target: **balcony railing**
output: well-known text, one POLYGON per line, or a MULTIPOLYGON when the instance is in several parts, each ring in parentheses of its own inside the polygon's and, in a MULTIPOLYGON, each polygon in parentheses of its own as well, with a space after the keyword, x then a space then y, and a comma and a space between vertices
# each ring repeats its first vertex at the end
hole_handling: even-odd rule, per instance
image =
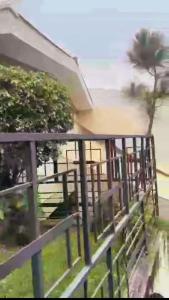
POLYGON ((63 134, 0 134, 0 145, 3 154, 6 145, 11 146, 11 152, 17 144, 23 149, 25 163, 17 185, 0 190, 0 202, 4 203, 8 198, 8 202, 13 199, 8 195, 14 195, 19 191, 26 196, 31 242, 12 257, 0 265, 0 279, 2 280, 17 269, 22 267, 27 261, 32 260, 32 280, 34 297, 39 298, 49 297, 75 270, 77 265, 79 269, 69 286, 60 293, 60 298, 69 298, 73 297, 92 298, 98 297, 107 298, 117 298, 130 297, 130 286, 133 274, 140 260, 148 251, 148 224, 158 216, 158 197, 154 140, 153 136, 111 136, 103 135, 87 136, 63 134), (44 290, 43 264, 42 251, 46 245, 58 240, 58 236, 65 239, 66 261, 67 267, 51 286, 48 292, 44 290), (57 161, 44 162, 43 166, 39 167, 37 159, 37 146, 49 141, 56 143, 60 149, 57 161), (41 225, 45 220, 48 224, 52 219, 52 227, 44 233, 41 225), (73 252, 72 235, 76 240, 76 258, 73 252), (93 272, 97 272, 97 281, 93 279, 93 272))

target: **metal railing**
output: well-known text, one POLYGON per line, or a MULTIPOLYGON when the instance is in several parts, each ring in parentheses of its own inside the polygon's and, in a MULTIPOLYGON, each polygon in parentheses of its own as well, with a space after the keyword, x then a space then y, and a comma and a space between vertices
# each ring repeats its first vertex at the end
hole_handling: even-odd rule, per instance
POLYGON ((60 296, 62 298, 80 297, 93 298, 100 296, 104 298, 130 297, 130 279, 141 257, 148 251, 147 236, 147 223, 158 216, 158 196, 156 172, 154 138, 145 136, 110 136, 104 135, 88 136, 61 134, 0 134, 0 145, 21 143, 25 152, 26 166, 26 182, 10 188, 0 191, 0 202, 11 193, 19 191, 26 192, 28 201, 28 212, 30 220, 30 229, 32 242, 22 249, 6 262, 0 264, 0 280, 4 279, 15 270, 19 268, 27 261, 32 260, 32 280, 34 297, 39 298, 49 297, 56 288, 69 276, 76 265, 81 266, 81 270, 76 275, 72 282, 60 296), (37 154, 37 146, 39 142, 56 141, 61 144, 65 142, 68 154, 70 143, 76 144, 76 151, 78 159, 73 169, 68 167, 69 159, 65 158, 66 171, 38 179, 37 154), (66 262, 67 268, 45 294, 44 288, 42 249, 46 246, 61 237, 65 238, 66 256, 66 262), (61 186, 61 202, 38 203, 38 187, 43 183, 50 183, 51 179, 57 192, 58 181, 61 186), (41 220, 38 216, 38 205, 43 209, 47 207, 53 209, 53 217, 60 220, 47 232, 43 233, 39 230, 41 220), (90 152, 92 152, 92 143, 99 143, 99 148, 94 145, 93 149, 102 148, 100 159, 87 164, 86 159, 87 142, 90 142, 90 152), (72 229, 76 237, 77 243, 77 258, 73 260, 71 237, 72 229), (98 271, 99 278, 95 282, 92 275, 100 265, 102 271, 98 271), (57 208, 62 207, 62 212, 59 218, 57 208), (146 208, 149 212, 149 221, 147 221, 146 208), (73 203, 69 196, 73 194, 73 203), (90 281, 94 282, 91 288, 90 281), (83 232, 83 240, 81 236, 83 232))

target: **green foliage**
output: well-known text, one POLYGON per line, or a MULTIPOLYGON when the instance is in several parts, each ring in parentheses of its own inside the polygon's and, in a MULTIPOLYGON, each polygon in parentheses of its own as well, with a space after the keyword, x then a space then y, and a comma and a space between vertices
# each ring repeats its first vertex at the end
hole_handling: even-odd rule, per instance
POLYGON ((162 34, 158 32, 152 32, 146 29, 141 29, 136 35, 134 40, 132 49, 128 52, 128 56, 130 61, 135 67, 147 70, 153 72, 154 72, 154 68, 158 66, 162 66, 163 61, 167 59, 168 59, 168 49, 164 44, 164 38, 162 34))
POLYGON ((134 67, 147 71, 152 77, 154 82, 152 91, 146 87, 141 88, 132 83, 131 87, 127 92, 129 91, 129 96, 134 97, 141 101, 144 105, 145 111, 149 119, 149 123, 148 127, 147 134, 151 134, 152 129, 155 116, 157 110, 159 106, 159 99, 163 98, 164 94, 163 91, 168 91, 168 88, 169 82, 163 79, 162 71, 165 67, 165 63, 169 58, 169 47, 166 46, 164 42, 164 37, 161 33, 152 31, 145 29, 141 29, 135 36, 131 50, 128 53, 129 60, 134 67))
POLYGON ((10 67, 0 66, 0 99, 1 103, 0 108, 0 131, 3 132, 65 132, 72 128, 72 113, 70 99, 65 88, 57 81, 49 77, 47 74, 43 73, 27 72, 18 67, 10 67))
MULTIPOLYGON (((61 133, 66 132, 72 128, 73 124, 72 110, 71 105, 70 98, 65 87, 60 84, 57 80, 51 78, 45 73, 28 72, 18 67, 8 67, 0 65, 0 132, 22 132, 61 133)), ((9 144, 1 145, 0 152, 0 189, 2 189, 16 185, 26 170, 26 164, 28 164, 27 155, 25 147, 21 142, 17 144, 9 144)), ((17 244, 24 244, 29 241, 28 226, 28 218, 27 211, 22 202, 21 206, 17 197, 16 199, 6 199, 6 209, 1 211, 1 219, 5 215, 6 229, 8 235, 12 229, 11 235, 15 236, 17 244)), ((37 164, 38 166, 52 158, 53 160, 57 159, 58 153, 58 147, 57 143, 46 142, 37 145, 37 164)))
MULTIPOLYGON (((44 279, 45 291, 49 290, 53 284, 57 280, 64 274, 67 268, 67 264, 66 241, 64 236, 62 236, 44 248, 42 252, 43 264, 43 273, 44 279)), ((31 263, 29 262, 23 266, 15 271, 7 277, 0 282, 0 297, 3 298, 24 298, 33 297, 32 281, 31 270, 31 263)), ((49 298, 59 298, 61 295, 68 287, 84 267, 84 253, 82 253, 82 259, 77 265, 56 289, 52 293, 49 298)), ((88 291, 89 297, 91 296, 102 279, 103 275, 107 273, 106 260, 102 259, 98 264, 92 271, 89 276, 89 289, 88 291)), ((77 260, 77 235, 76 230, 71 230, 71 245, 73 261, 77 260)), ((12 248, 6 248, 5 254, 1 245, 0 246, 0 263, 5 262, 12 254, 13 256, 18 249, 12 248)), ((97 244, 94 242, 93 235, 91 235, 91 243, 92 253, 94 254, 98 249, 101 245, 103 241, 97 244)), ((113 251, 113 259, 117 254, 121 246, 121 242, 118 246, 114 245, 113 251)), ((75 293, 75 298, 79 298, 83 297, 83 293, 81 289, 75 293)), ((124 274, 124 267, 122 261, 120 261, 120 270, 121 278, 124 274)), ((117 277, 116 268, 113 269, 115 285, 117 284, 117 277)), ((123 295, 126 291, 126 287, 123 285, 121 289, 123 295)), ((82 231, 81 232, 81 245, 83 244, 82 231)), ((105 293, 106 295, 106 288, 105 293)))
POLYGON ((161 48, 163 49, 158 49, 155 53, 155 58, 158 63, 159 61, 159 66, 161 66, 161 62, 163 62, 168 59, 168 50, 167 52, 165 48, 161 48))
MULTIPOLYGON (((18 67, 8 67, 0 65, 0 132, 19 132, 64 133, 71 129, 73 125, 73 117, 70 98, 65 87, 60 84, 57 80, 50 78, 47 74, 39 72, 25 71, 18 67)), ((12 145, 8 144, 1 147, 0 160, 0 185, 2 188, 11 186, 16 184, 23 173, 25 169, 25 152, 22 144, 12 145)), ((50 142, 37 145, 37 157, 38 165, 40 165, 51 158, 56 159, 58 155, 58 145, 55 143, 48 143, 50 142)))
POLYGON ((3 226, 2 239, 6 241, 8 239, 14 243, 14 244, 21 245, 25 245, 29 242, 31 241, 29 229, 30 221, 29 223, 28 206, 28 202, 24 194, 20 193, 16 192, 18 193, 11 194, 7 196, 2 199, 3 207, 2 206, 3 215, 4 215, 2 224, 3 226))

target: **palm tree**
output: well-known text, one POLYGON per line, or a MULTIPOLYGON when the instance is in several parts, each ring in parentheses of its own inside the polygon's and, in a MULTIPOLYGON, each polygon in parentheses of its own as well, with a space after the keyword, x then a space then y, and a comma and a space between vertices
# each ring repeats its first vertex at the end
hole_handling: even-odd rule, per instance
POLYGON ((128 53, 129 60, 137 69, 141 69, 146 71, 152 76, 153 80, 153 91, 145 93, 145 99, 146 108, 148 109, 149 123, 147 134, 151 134, 155 115, 157 103, 160 95, 161 97, 161 91, 159 95, 159 86, 162 74, 162 71, 165 67, 165 63, 169 58, 169 48, 165 46, 164 41, 164 36, 160 33, 156 32, 152 32, 146 29, 141 29, 141 31, 136 34, 135 37, 132 48, 128 53))

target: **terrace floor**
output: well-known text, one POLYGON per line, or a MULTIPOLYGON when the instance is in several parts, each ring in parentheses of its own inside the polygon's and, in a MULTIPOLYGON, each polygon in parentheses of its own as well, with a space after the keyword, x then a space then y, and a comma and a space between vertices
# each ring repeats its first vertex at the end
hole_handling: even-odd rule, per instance
POLYGON ((159 198, 159 203, 160 215, 160 219, 164 220, 165 221, 169 221, 169 200, 163 198, 159 198))

